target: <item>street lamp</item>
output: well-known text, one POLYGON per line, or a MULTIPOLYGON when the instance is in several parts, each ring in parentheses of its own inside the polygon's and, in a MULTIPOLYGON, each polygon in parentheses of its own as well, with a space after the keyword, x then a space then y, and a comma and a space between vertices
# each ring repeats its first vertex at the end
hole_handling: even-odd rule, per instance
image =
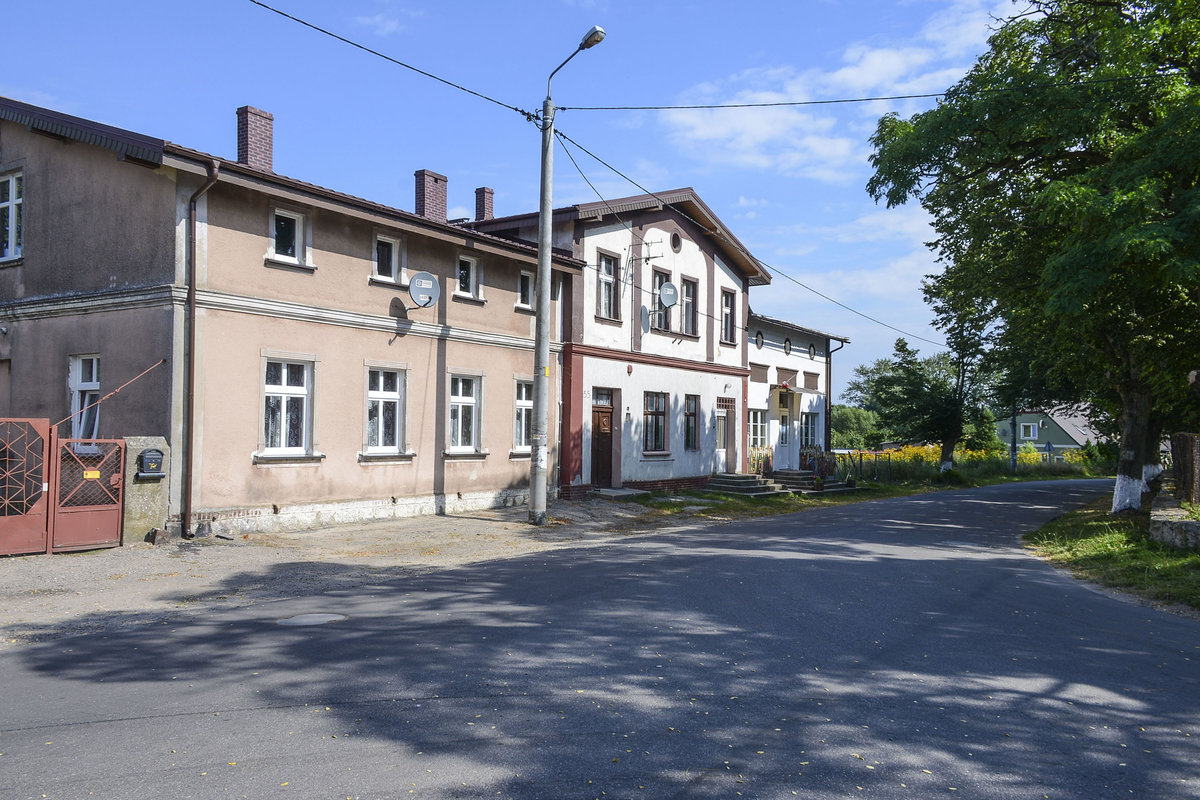
POLYGON ((576 54, 601 42, 606 34, 602 27, 592 26, 577 47, 547 78, 547 92, 542 111, 541 176, 539 219, 538 256, 535 298, 535 360, 530 479, 529 522, 534 525, 545 525, 547 513, 548 419, 550 358, 550 330, 553 148, 555 107, 550 95, 551 80, 576 54))

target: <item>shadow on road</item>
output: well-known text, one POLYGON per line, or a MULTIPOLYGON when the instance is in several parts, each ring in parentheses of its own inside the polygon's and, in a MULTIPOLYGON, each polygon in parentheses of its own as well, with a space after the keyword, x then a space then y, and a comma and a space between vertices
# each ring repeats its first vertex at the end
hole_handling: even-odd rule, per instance
MULTIPOLYGON (((227 699, 226 716, 315 709, 324 714, 312 730, 387 744, 380 767, 417 764, 412 785, 445 797, 591 797, 819 796, 890 796, 959 790, 962 796, 1089 796, 1088 791, 1168 796, 1195 770, 1200 712, 1195 625, 1094 595, 1021 552, 1014 537, 1097 493, 1058 482, 1042 490, 1007 491, 1005 487, 862 504, 464 567, 416 577, 379 570, 363 585, 172 624, 138 625, 105 635, 34 645, 21 655, 43 675, 92 684, 217 683, 227 699), (347 620, 314 627, 281 628, 277 619, 309 612, 344 614, 347 620)), ((179 713, 209 713, 184 699, 179 713)), ((213 594, 238 591, 238 575, 213 594)))

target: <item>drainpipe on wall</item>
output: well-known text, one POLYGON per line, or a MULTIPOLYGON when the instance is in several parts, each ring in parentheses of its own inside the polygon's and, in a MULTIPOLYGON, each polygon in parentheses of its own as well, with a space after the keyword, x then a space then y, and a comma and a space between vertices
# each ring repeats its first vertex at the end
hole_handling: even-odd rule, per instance
POLYGON ((220 163, 214 158, 208 165, 208 177, 205 183, 190 196, 188 210, 187 277, 185 367, 185 385, 183 481, 182 487, 180 533, 183 538, 193 538, 191 529, 193 468, 195 368, 195 344, 196 294, 198 247, 196 234, 197 222, 197 206, 199 199, 205 195, 218 180, 220 163))
POLYGON ((831 434, 832 428, 831 419, 832 397, 832 354, 845 347, 846 342, 842 341, 840 346, 835 350, 830 350, 831 339, 827 338, 826 343, 826 394, 825 407, 825 450, 828 452, 832 450, 832 439, 831 434))

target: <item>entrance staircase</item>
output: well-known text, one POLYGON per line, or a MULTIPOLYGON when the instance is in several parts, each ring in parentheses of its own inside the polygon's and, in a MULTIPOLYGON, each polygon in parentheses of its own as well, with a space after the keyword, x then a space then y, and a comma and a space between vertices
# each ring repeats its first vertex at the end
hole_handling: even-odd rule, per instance
POLYGON ((772 478, 776 483, 785 487, 790 491, 797 494, 853 492, 858 491, 856 487, 847 486, 844 482, 827 479, 823 480, 823 489, 816 488, 816 474, 810 470, 785 470, 781 469, 774 471, 772 478))
POLYGON ((789 489, 777 483, 757 475, 727 473, 713 474, 705 488, 710 491, 714 491, 732 494, 738 494, 750 497, 760 497, 790 494, 789 489))

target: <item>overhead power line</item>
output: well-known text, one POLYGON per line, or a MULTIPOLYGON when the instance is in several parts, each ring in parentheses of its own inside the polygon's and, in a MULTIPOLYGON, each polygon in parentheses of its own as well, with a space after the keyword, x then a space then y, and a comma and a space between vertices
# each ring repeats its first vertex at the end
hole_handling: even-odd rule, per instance
MULTIPOLYGON (((460 91, 520 114, 529 122, 540 120, 540 113, 530 112, 407 63, 258 0, 248 0, 253 4, 326 36, 460 91)), ((688 110, 758 108, 838 104, 935 98, 945 96, 946 92, 876 97, 754 103, 660 106, 576 107, 560 106, 557 110, 602 111, 688 110)), ((739 243, 721 235, 720 231, 707 231, 712 235, 721 239, 770 272, 788 280, 806 290, 858 316, 908 337, 941 347, 948 345, 903 330, 858 310, 811 287, 779 268, 771 265, 752 255, 739 243)), ((587 177, 564 143, 569 142, 602 165, 646 194, 662 201, 657 195, 557 129, 556 134, 577 170, 601 200, 608 203, 587 177)), ((1148 76, 1140 78, 1120 78, 1082 82, 1087 83, 1101 83, 1122 80, 1148 80, 1157 76, 1148 76)), ((677 208, 676 211, 703 229, 708 229, 677 208)), ((1049 85, 1078 85, 1074 83, 1049 85)))
MULTIPOLYGON (((676 211, 702 230, 721 240, 770 272, 789 281, 839 307, 876 324, 908 337, 939 347, 948 348, 947 344, 905 331, 837 300, 817 290, 777 267, 773 266, 749 253, 739 242, 722 235, 720 231, 711 230, 676 207, 676 211)), ((584 172, 565 144, 568 142, 620 177, 639 189, 648 196, 653 197, 665 206, 672 205, 656 194, 596 155, 560 130, 556 130, 555 134, 559 138, 568 157, 585 181, 607 207, 608 203, 584 172)))
MULTIPOLYGON (((947 96, 949 92, 812 100, 701 104, 589 107, 577 106, 558 106, 557 111, 653 111, 676 110, 715 110, 812 106, 939 98, 947 96)), ((1126 76, 1019 86, 978 89, 979 93, 999 93, 1025 91, 1036 89, 1059 88, 1126 82, 1144 82, 1179 74, 1177 71, 1143 76, 1126 76)))
POLYGON ((516 112, 531 120, 536 119, 539 115, 522 109, 429 72, 404 62, 319 26, 257 0, 248 0, 253 4, 334 39, 404 68, 468 94, 516 112))

